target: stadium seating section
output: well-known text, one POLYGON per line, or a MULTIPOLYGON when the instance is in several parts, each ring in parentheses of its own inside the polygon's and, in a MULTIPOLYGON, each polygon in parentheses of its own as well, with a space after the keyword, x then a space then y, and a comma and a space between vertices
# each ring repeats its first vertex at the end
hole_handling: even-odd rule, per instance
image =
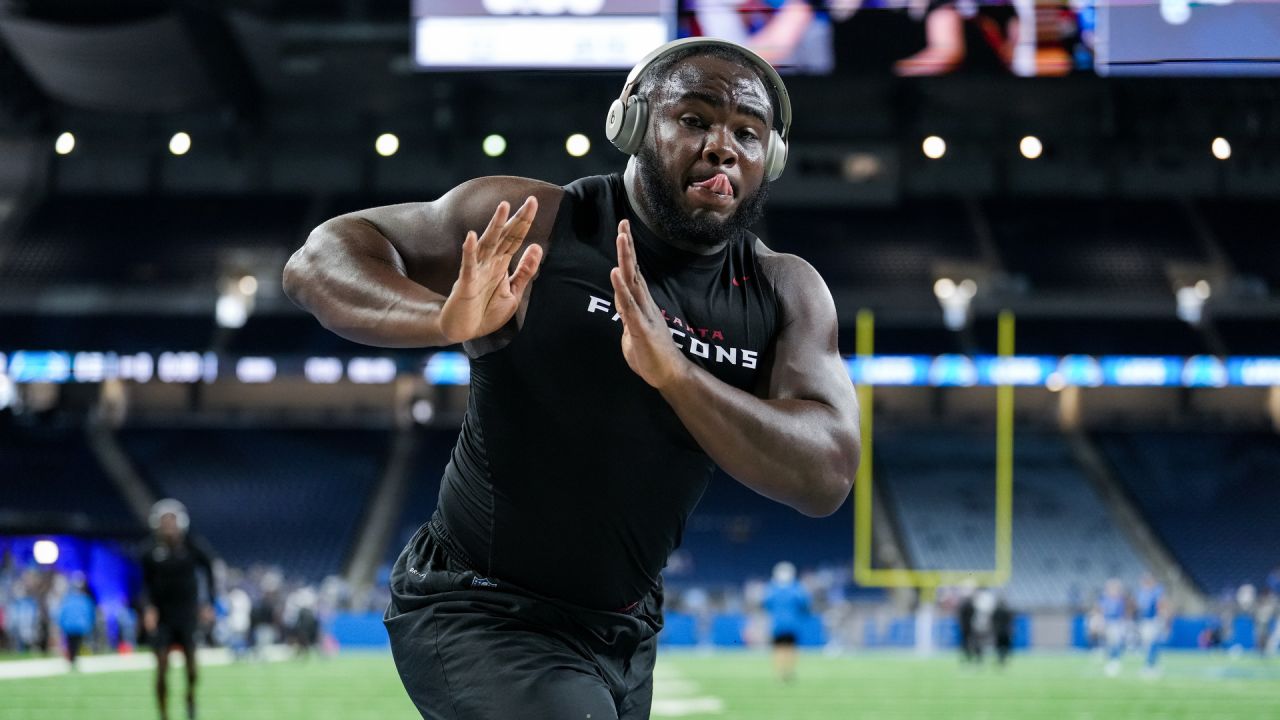
POLYGON ((65 531, 102 534, 136 533, 142 528, 99 465, 90 448, 83 428, 38 427, 34 428, 7 426, 0 430, 0 533, 19 533, 33 531, 65 531))
MULTIPOLYGON (((1019 610, 1072 607, 1085 600, 1111 576, 1134 581, 1145 568, 1072 457, 1061 437, 1026 430, 1016 433, 1014 463, 1013 574, 1006 591, 1009 604, 1019 610)), ((990 569, 995 567, 995 435, 927 430, 882 433, 875 446, 878 476, 875 487, 888 501, 912 566, 919 569, 990 569)))
POLYGON ((192 516, 192 531, 200 533, 229 564, 246 567, 257 563, 282 566, 289 576, 313 580, 341 571, 369 496, 379 477, 385 460, 388 434, 374 431, 327 430, 321 431, 176 429, 172 430, 130 430, 123 435, 124 444, 143 475, 161 496, 174 497, 186 503, 192 516))
POLYGON ((297 197, 241 196, 212 199, 205 197, 173 197, 57 196, 40 205, 20 236, 14 239, 0 268, 0 282, 130 285, 134 283, 183 284, 213 288, 216 270, 237 250, 289 252, 300 244, 308 229, 305 218, 306 199, 297 197), (85 227, 95 228, 92 244, 85 241, 85 227))
POLYGON ((1169 261, 1204 262, 1184 213, 1175 203, 1129 201, 1123 204, 1089 200, 1037 200, 1025 199, 994 201, 986 204, 993 235, 1008 270, 1025 276, 1034 290, 1051 292, 1061 290, 1090 290, 1129 294, 1171 294, 1164 263, 1169 261))
POLYGON ((424 431, 420 433, 408 475, 408 488, 388 546, 384 558, 386 565, 393 564, 400 552, 419 527, 429 520, 436 506, 442 477, 457 438, 457 431, 449 429, 424 431))
POLYGON ((939 261, 977 262, 978 252, 967 232, 968 224, 962 206, 952 202, 932 200, 907 204, 897 210, 861 208, 856 211, 772 209, 767 217, 766 240, 775 249, 798 254, 822 270, 829 285, 931 295, 935 279, 934 268, 939 261))
POLYGON ((1156 533, 1203 591, 1213 596, 1249 581, 1258 585, 1280 559, 1280 524, 1276 521, 1280 500, 1280 438, 1273 434, 1148 432, 1144 433, 1105 433, 1098 436, 1099 445, 1156 533))
POLYGON ((682 545, 664 575, 668 583, 676 586, 693 583, 714 586, 740 586, 745 578, 767 579, 777 561, 790 561, 802 569, 836 566, 848 568, 852 552, 852 509, 848 503, 831 516, 819 519, 811 518, 757 494, 723 473, 717 472, 685 529, 682 545))

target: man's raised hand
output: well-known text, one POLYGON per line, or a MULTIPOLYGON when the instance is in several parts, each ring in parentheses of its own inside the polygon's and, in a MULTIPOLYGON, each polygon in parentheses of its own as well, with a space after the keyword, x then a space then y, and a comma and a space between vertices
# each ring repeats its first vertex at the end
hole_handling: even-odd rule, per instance
POLYGON ((458 278, 440 312, 439 321, 442 333, 450 343, 463 342, 490 334, 505 325, 515 313, 526 288, 538 269, 542 256, 542 248, 536 244, 530 245, 522 255, 514 271, 510 271, 511 261, 523 242, 537 212, 538 202, 531 195, 514 214, 509 216, 510 206, 504 201, 500 203, 484 232, 478 236, 474 231, 469 231, 462 245, 462 255, 458 278))
POLYGON ((617 243, 618 266, 612 269, 610 277, 615 294, 615 306, 623 322, 622 350, 629 367, 650 385, 660 390, 676 379, 692 365, 677 348, 672 339, 671 332, 659 308, 650 294, 646 283, 640 272, 628 220, 619 223, 617 243))

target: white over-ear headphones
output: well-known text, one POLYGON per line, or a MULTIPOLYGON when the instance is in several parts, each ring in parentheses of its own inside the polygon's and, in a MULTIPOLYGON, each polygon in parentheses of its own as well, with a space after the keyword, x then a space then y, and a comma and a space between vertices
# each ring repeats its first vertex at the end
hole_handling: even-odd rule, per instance
POLYGON ((648 114, 647 99, 632 95, 641 76, 648 67, 673 52, 692 46, 727 46, 741 52, 759 68, 773 87, 782 130, 772 129, 765 155, 764 167, 767 178, 772 181, 780 177, 785 167, 788 151, 789 134, 792 116, 788 93, 780 76, 768 62, 753 52, 735 43, 712 38, 695 37, 677 40, 661 46, 644 57, 630 72, 619 98, 612 103, 606 121, 606 136, 622 152, 633 155, 639 152, 647 126, 648 114))
POLYGON ((152 530, 158 530, 161 524, 161 520, 164 515, 173 514, 180 530, 185 533, 189 527, 189 516, 185 505, 176 499, 164 499, 157 502, 152 506, 149 516, 149 524, 152 530))

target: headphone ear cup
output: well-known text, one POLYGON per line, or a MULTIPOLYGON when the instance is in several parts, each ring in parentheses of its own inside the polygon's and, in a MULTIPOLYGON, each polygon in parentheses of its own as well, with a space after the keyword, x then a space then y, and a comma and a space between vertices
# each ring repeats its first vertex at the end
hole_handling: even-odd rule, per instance
POLYGON ((606 136, 609 141, 617 146, 618 143, 618 137, 622 129, 626 112, 626 107, 624 103, 621 99, 616 99, 610 106, 606 120, 605 131, 606 136))
POLYGON ((606 124, 606 134, 609 140, 621 151, 629 155, 635 155, 640 149, 647 124, 647 102, 644 98, 632 97, 625 102, 616 99, 610 109, 606 124))
POLYGON ((772 130, 765 160, 765 169, 768 180, 773 181, 779 178, 784 171, 787 159, 788 151, 787 143, 776 130, 772 130))

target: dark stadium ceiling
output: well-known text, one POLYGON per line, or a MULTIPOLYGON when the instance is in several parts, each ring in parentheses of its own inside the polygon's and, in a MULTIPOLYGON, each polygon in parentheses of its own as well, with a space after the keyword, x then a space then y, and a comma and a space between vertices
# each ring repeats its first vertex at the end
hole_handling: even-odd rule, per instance
MULTIPOLYGON (((621 158, 603 145, 602 116, 620 81, 621 73, 421 73, 412 69, 407 1, 303 0, 132 0, 104 3, 97 0, 0 1, 0 132, 7 141, 36 143, 44 160, 57 133, 74 129, 98 170, 56 174, 54 189, 93 190, 93 184, 119 191, 285 189, 277 178, 290 175, 306 180, 294 189, 375 193, 434 193, 463 178, 498 170, 559 180, 615 167, 621 158), (164 143, 177 130, 187 130, 208 153, 191 157, 178 186, 150 168, 163 163, 164 143), (385 130, 400 134, 406 158, 400 168, 370 167, 372 138, 385 130), (506 134, 512 152, 500 163, 484 163, 478 139, 491 132, 506 134), (569 132, 586 132, 598 146, 585 161, 571 161, 560 148, 569 132), (259 163, 292 165, 304 171, 274 174, 273 184, 242 168, 247 158, 259 163)), ((790 80, 796 113, 793 169, 775 197, 781 204, 891 203, 903 195, 1016 193, 1148 196, 1267 193, 1280 184, 1280 82, 1273 80, 1104 80, 1093 77, 1033 80, 977 76, 908 81, 882 76, 796 77, 790 80), (1033 168, 1021 167, 1015 143, 1025 134, 1036 134, 1046 142, 1045 160, 1033 168), (1238 162, 1209 170, 1208 143, 1217 135, 1230 136, 1238 162), (950 149, 945 167, 920 157, 919 140, 930 133, 946 136, 950 149)))
MULTIPOLYGON (((290 245, 334 208, 431 197, 466 178, 487 174, 521 174, 557 181, 621 168, 623 158, 602 138, 603 113, 619 88, 623 73, 421 73, 412 68, 407 0, 245 0, 238 2, 155 0, 0 0, 0 312, 158 312, 208 314, 215 270, 196 293, 190 284, 164 289, 151 282, 65 288, 34 282, 21 287, 12 213, 22 198, 130 197, 144 204, 159 196, 302 199, 290 245), (568 158, 563 141, 570 132, 585 132, 595 145, 585 158, 568 158), (508 153, 494 160, 480 153, 481 138, 493 131, 507 136, 508 153), (373 138, 384 131, 399 134, 401 151, 389 159, 373 153, 373 138), (192 151, 181 158, 167 152, 169 137, 180 130, 192 135, 192 151), (65 158, 53 154, 55 136, 73 130, 77 149, 65 158)), ((902 80, 883 75, 789 78, 796 117, 791 162, 771 197, 778 217, 836 208, 897 209, 893 227, 923 201, 964 203, 950 215, 958 234, 982 235, 993 198, 1057 198, 1060 212, 1076 197, 1096 204, 1115 197, 1154 202, 1181 222, 1183 199, 1274 203, 1280 183, 1280 81, 1256 79, 1102 79, 1090 76, 1034 80, 981 76, 902 80), (933 133, 947 138, 946 160, 928 161, 921 153, 921 139, 933 133), (1018 139, 1029 133, 1044 139, 1044 157, 1031 163, 1018 154, 1018 139), (1208 147, 1215 136, 1230 136, 1234 155, 1228 164, 1212 159, 1208 147)), ((1163 260, 1154 264, 1155 292, 1121 301, 1099 292, 1052 293, 1019 285, 1017 268, 1001 269, 1000 252, 984 252, 951 274, 991 275, 975 303, 977 315, 989 316, 1015 298, 1020 310, 1048 317, 1170 317, 1173 287, 1163 260)), ((865 277, 832 284, 844 319, 866 304, 894 307, 906 322, 938 322, 933 277, 952 270, 929 258, 917 261, 915 285, 868 289, 865 277)), ((1276 299, 1247 290, 1214 299, 1219 316, 1275 316, 1276 299)), ((287 300, 264 293, 259 299, 260 314, 294 312, 287 300)), ((1215 260, 1203 275, 1235 277, 1215 260)))

